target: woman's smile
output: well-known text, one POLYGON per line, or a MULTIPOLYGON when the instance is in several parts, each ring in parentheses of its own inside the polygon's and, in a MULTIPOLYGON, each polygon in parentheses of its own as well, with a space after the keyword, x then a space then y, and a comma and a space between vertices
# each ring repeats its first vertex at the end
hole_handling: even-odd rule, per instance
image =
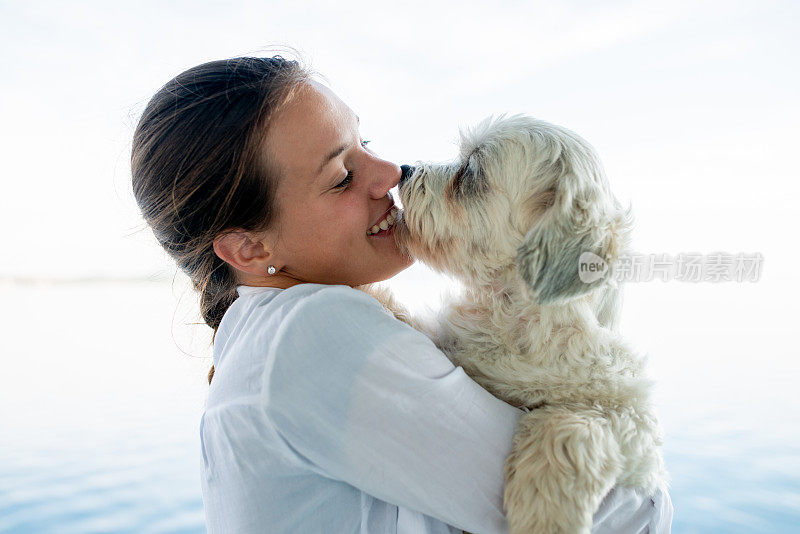
POLYGON ((377 237, 388 235, 390 235, 395 224, 400 216, 400 210, 394 205, 382 215, 380 219, 373 224, 367 231, 367 235, 377 237))

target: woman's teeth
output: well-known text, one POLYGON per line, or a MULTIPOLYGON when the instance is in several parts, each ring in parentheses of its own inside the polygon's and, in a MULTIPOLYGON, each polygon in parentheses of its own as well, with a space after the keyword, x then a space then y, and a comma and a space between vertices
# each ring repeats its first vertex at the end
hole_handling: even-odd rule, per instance
POLYGON ((385 230, 394 225, 398 221, 400 217, 398 215, 399 212, 397 208, 392 208, 385 218, 371 228, 367 231, 367 235, 374 235, 380 231, 385 230))

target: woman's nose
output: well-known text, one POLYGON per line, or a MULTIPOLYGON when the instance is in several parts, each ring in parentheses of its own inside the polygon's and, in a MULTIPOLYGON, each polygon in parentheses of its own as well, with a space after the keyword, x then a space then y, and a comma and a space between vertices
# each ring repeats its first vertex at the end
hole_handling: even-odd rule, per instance
POLYGON ((381 171, 377 174, 378 178, 373 183, 373 192, 372 196, 375 198, 383 198, 389 191, 389 190, 397 185, 401 179, 402 173, 400 167, 393 163, 384 160, 381 171))

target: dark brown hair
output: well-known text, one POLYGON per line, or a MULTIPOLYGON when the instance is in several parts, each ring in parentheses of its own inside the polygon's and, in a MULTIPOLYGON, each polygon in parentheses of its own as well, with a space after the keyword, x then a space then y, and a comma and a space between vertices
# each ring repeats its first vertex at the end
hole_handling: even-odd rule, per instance
MULTIPOLYGON (((267 159, 263 145, 270 119, 298 86, 309 79, 310 72, 297 62, 275 56, 270 58, 244 57, 208 62, 186 70, 159 89, 146 106, 133 135, 131 162, 133 192, 143 217, 161 245, 189 277, 200 296, 201 315, 215 333, 225 312, 237 297, 236 280, 232 271, 214 252, 213 243, 216 236, 233 229, 258 232, 268 228, 275 217, 275 191, 277 172, 267 159)), ((208 375, 210 384, 214 370, 213 365, 208 375)))

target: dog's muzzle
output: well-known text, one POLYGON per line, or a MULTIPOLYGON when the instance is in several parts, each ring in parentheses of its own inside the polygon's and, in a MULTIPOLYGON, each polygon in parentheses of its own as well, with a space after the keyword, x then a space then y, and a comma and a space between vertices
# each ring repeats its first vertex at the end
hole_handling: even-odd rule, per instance
POLYGON ((402 187, 403 183, 414 173, 415 167, 407 165, 401 165, 401 175, 400 180, 398 186, 402 187))

